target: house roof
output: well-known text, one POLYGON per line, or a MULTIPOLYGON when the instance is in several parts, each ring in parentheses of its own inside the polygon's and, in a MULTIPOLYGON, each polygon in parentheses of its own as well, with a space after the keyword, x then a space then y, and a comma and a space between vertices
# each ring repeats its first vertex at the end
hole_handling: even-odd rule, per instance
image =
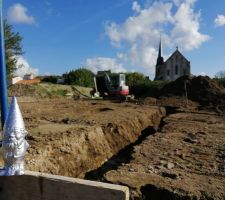
POLYGON ((34 78, 36 79, 26 80, 22 80, 17 82, 16 84, 23 84, 27 85, 36 83, 40 83, 40 81, 41 83, 40 78, 34 78))

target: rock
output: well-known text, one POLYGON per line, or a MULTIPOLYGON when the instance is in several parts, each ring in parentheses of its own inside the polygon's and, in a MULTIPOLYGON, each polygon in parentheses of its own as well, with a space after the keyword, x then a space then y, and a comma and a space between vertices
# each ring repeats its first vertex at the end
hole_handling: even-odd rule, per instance
POLYGON ((169 162, 167 164, 167 168, 170 169, 174 168, 175 165, 173 163, 169 162))
POLYGON ((131 168, 127 171, 132 172, 136 171, 132 168, 131 168))
POLYGON ((58 149, 63 153, 69 154, 71 151, 68 147, 63 147, 63 146, 58 149))
POLYGON ((151 165, 148 165, 148 170, 149 170, 153 171, 154 169, 155 168, 151 165))

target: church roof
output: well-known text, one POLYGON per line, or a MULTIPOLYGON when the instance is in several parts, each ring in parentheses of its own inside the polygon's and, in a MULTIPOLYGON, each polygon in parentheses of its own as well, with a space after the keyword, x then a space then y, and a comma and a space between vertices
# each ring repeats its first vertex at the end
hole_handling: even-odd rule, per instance
POLYGON ((184 56, 178 49, 178 47, 174 52, 165 62, 166 62, 171 59, 178 54, 182 56, 184 60, 185 59, 188 63, 190 61, 188 60, 184 57, 184 56))

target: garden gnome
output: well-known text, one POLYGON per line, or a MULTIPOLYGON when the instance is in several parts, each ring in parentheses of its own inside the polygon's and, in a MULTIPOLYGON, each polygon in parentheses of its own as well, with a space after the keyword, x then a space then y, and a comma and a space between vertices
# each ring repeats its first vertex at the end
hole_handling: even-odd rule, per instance
POLYGON ((29 146, 26 140, 25 141, 25 137, 27 134, 27 130, 26 132, 24 122, 22 116, 22 115, 19 108, 16 97, 12 97, 12 100, 9 112, 3 128, 3 137, 2 146, 3 152, 4 168, 0 171, 0 175, 5 176, 21 175, 24 174, 24 159, 26 151, 29 146))

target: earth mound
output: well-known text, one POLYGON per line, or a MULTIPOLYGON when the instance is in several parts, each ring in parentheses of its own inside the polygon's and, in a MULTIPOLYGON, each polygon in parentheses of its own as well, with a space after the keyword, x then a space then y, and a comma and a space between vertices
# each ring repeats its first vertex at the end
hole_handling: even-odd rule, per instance
POLYGON ((175 81, 170 83, 163 87, 160 93, 160 97, 182 96, 186 96, 187 94, 187 98, 193 101, 195 101, 199 103, 201 108, 212 110, 220 113, 224 113, 225 109, 225 88, 219 86, 216 81, 213 80, 206 76, 191 77, 189 76, 184 76, 180 78, 179 78, 175 81))

